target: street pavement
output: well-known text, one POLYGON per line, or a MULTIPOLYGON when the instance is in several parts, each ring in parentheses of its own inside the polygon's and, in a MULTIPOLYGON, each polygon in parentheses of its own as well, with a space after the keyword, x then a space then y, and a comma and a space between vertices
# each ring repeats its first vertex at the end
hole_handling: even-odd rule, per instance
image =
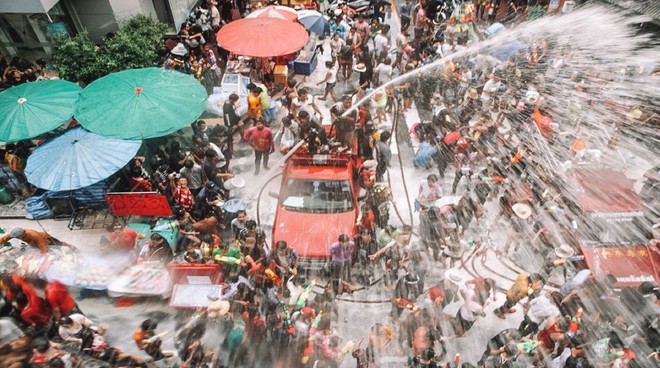
MULTIPOLYGON (((174 315, 175 310, 166 306, 166 302, 151 300, 128 307, 115 308, 110 298, 90 298, 80 301, 81 309, 90 315, 90 319, 109 325, 108 338, 112 345, 146 358, 145 354, 137 349, 130 336, 142 320, 150 316, 174 315)), ((393 225, 410 224, 417 230, 418 218, 409 208, 417 193, 419 182, 435 170, 427 171, 415 168, 411 165, 415 146, 407 139, 401 139, 401 134, 393 134, 392 150, 394 155, 388 177, 392 189, 394 200, 390 218, 393 225)), ((349 296, 343 296, 339 302, 339 319, 336 324, 339 333, 345 341, 368 337, 370 327, 378 322, 392 326, 388 314, 390 310, 389 291, 383 288, 381 282, 372 287, 349 296)), ((279 190, 278 172, 282 162, 272 165, 272 169, 257 177, 252 176, 253 169, 252 156, 247 155, 234 160, 235 169, 247 178, 246 187, 235 191, 234 195, 248 201, 248 213, 256 217, 259 208, 259 221, 269 235, 277 201, 267 194, 279 190)), ((451 339, 446 342, 449 358, 459 351, 464 361, 475 363, 485 347, 487 340, 504 328, 516 327, 522 318, 522 310, 511 315, 505 320, 500 320, 492 312, 504 299, 504 295, 498 294, 498 301, 489 303, 486 308, 486 317, 478 319, 473 328, 462 338, 451 339)), ((45 231, 61 241, 74 245, 84 254, 94 255, 98 251, 100 237, 106 233, 103 229, 69 231, 67 221, 10 219, 2 221, 2 227, 8 229, 17 226, 45 231)), ((498 278, 502 288, 507 288, 517 273, 517 268, 506 261, 501 261, 489 253, 484 260, 489 269, 482 267, 481 258, 475 261, 475 269, 470 265, 458 265, 466 277, 482 276, 498 278)), ((319 60, 317 69, 309 76, 296 76, 302 86, 310 88, 313 95, 322 95, 323 89, 318 84, 325 76, 325 61, 330 59, 329 48, 326 44, 326 51, 319 60)), ((626 174, 639 182, 642 174, 651 166, 649 162, 631 152, 624 151, 624 156, 631 163, 626 174)), ((158 331, 171 331, 164 339, 164 350, 174 350, 172 338, 174 329, 174 318, 164 318, 158 331)), ((402 116, 400 129, 405 129, 421 119, 414 106, 402 116)), ((357 84, 357 73, 353 73, 352 83, 338 82, 336 89, 337 95, 352 94, 357 84)), ((440 278, 444 267, 437 266, 429 271, 425 288, 433 286, 440 278)), ((317 101, 327 124, 331 121, 329 112, 332 102, 329 96, 327 101, 317 101)), ((400 29, 395 15, 385 20, 391 27, 392 45, 400 29)), ((486 202, 486 219, 492 218, 498 209, 496 202, 486 202)), ((454 174, 448 172, 443 183, 443 190, 449 194, 454 174)), ((502 243, 505 229, 496 227, 493 231, 494 242, 502 243)), ((485 230, 485 224, 481 224, 467 234, 474 240, 485 230)), ((217 336, 210 332, 204 341, 212 348, 218 345, 217 336)), ((450 305, 446 310, 448 314, 455 315, 461 302, 450 305)), ((354 361, 349 355, 341 367, 354 367, 354 361)), ((273 130, 279 129, 279 119, 285 114, 284 109, 280 109, 273 130)), ((382 125, 381 129, 392 129, 392 116, 388 116, 388 122, 382 125)), ((282 157, 276 152, 270 160, 275 163, 282 157)), ((458 194, 464 191, 464 181, 459 187, 458 194)), ((239 150, 247 154, 249 150, 239 146, 239 150)), ((399 361, 391 366, 403 366, 399 361)))

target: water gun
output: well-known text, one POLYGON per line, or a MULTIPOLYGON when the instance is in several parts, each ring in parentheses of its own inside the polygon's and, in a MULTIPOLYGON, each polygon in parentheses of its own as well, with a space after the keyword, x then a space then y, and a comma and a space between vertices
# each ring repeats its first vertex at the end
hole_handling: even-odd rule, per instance
POLYGON ((286 317, 283 323, 285 327, 286 332, 289 334, 293 334, 295 329, 294 328, 293 324, 290 318, 290 314, 288 309, 285 303, 281 303, 281 308, 286 317))
POLYGON ((571 338, 572 339, 576 334, 583 315, 583 309, 579 308, 576 313, 572 319, 566 332, 567 337, 571 338))
POLYGON ((340 351, 340 353, 342 356, 347 354, 348 352, 352 351, 355 346, 355 341, 353 340, 349 340, 340 351))
POLYGON ((270 268, 266 268, 264 272, 267 277, 277 286, 281 286, 282 285, 282 281, 278 275, 272 270, 270 268))
POLYGON ((321 310, 312 322, 310 330, 310 333, 313 333, 318 327, 320 321, 323 314, 323 310, 322 312, 321 310))
POLYGON ((301 308, 305 305, 306 301, 309 297, 309 294, 316 284, 316 279, 312 279, 310 284, 306 287, 305 288, 296 301, 296 306, 297 308, 301 308))
POLYGON ((554 261, 553 260, 553 264, 557 266, 569 262, 575 262, 584 260, 584 256, 582 255, 575 255, 577 256, 572 256, 565 259, 558 259, 554 261))
POLYGON ((224 263, 238 265, 246 265, 238 258, 216 255, 215 260, 219 262, 224 263))
POLYGON ((253 258, 249 255, 248 254, 245 258, 248 264, 251 266, 248 272, 248 273, 252 273, 258 270, 262 267, 261 263, 256 263, 253 258))
POLYGON ((158 334, 146 339, 144 339, 141 341, 145 344, 150 344, 155 342, 165 336, 168 332, 169 331, 165 331, 165 332, 158 334))
POLYGON ((512 158, 509 164, 509 166, 513 166, 515 164, 519 163, 523 155, 523 151, 519 150, 517 152, 512 158))
POLYGON ((534 350, 539 346, 541 345, 541 341, 535 340, 527 340, 529 341, 522 342, 517 344, 518 348, 519 349, 523 349, 528 353, 529 353, 534 350))
POLYGON ((313 340, 312 338, 308 338, 308 343, 306 347, 304 348, 303 353, 301 358, 301 362, 304 366, 305 365, 309 362, 309 359, 312 354, 313 344, 313 340))
POLYGON ((532 286, 528 288, 528 295, 530 295, 534 293, 538 288, 542 286, 542 282, 541 280, 537 280, 532 286))
POLYGON ((400 307, 409 309, 413 311, 418 311, 420 308, 416 306, 410 301, 403 298, 396 298, 392 300, 400 307))
POLYGON ((175 225, 177 225, 175 221, 168 221, 166 222, 154 227, 152 231, 155 232, 171 230, 176 228, 177 226, 175 225))
POLYGON ((482 181, 487 182, 502 182, 506 179, 504 177, 498 176, 485 176, 481 178, 482 181))

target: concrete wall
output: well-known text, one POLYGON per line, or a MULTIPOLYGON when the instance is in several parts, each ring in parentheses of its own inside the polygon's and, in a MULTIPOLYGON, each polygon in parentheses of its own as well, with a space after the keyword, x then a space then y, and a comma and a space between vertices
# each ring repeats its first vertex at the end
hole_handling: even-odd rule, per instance
POLYGON ((180 24, 186 20, 188 15, 193 7, 200 0, 168 0, 169 2, 176 29, 178 32, 180 24))
POLYGON ((113 32, 117 30, 118 26, 113 10, 108 0, 71 0, 70 3, 73 7, 82 27, 87 30, 90 38, 93 42, 99 42, 103 36, 109 32, 113 32))
POLYGON ((115 16, 118 21, 136 15, 140 14, 153 17, 155 19, 157 18, 156 15, 152 0, 109 0, 110 5, 115 16))

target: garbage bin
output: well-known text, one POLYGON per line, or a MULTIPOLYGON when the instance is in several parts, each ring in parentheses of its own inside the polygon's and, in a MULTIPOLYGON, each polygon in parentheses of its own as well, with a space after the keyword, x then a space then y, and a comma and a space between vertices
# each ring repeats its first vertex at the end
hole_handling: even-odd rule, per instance
POLYGON ((0 189, 0 204, 6 205, 7 204, 13 203, 13 202, 15 198, 13 194, 8 190, 6 186, 1 186, 0 189))

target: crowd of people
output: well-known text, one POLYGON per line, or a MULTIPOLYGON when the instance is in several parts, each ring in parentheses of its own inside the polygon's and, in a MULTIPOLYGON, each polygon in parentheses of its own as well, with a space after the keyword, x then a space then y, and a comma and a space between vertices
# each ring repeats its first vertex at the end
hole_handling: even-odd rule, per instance
MULTIPOLYGON (((558 135, 557 106, 549 89, 555 79, 571 80, 581 106, 605 104, 585 81, 585 70, 570 60, 570 51, 541 38, 501 63, 485 55, 465 55, 446 59, 438 68, 376 92, 367 102, 354 107, 355 100, 399 76, 470 47, 468 32, 455 30, 452 24, 435 24, 435 2, 420 0, 416 5, 407 0, 400 8, 402 31, 390 46, 389 26, 376 15, 370 22, 360 15, 350 28, 339 19, 333 27, 321 98, 290 80, 281 95, 286 112, 280 127, 271 105, 268 70, 253 78, 246 101, 232 94, 223 106, 225 125, 209 126, 201 119, 192 124, 192 139, 175 136, 147 141, 149 156, 134 158, 116 178, 122 191, 159 192, 167 197, 175 216, 171 219, 183 237, 172 246, 158 232, 150 236, 139 255, 141 261, 221 264, 227 289, 205 309, 183 314, 177 321, 175 346, 183 367, 226 366, 338 367, 351 356, 359 367, 387 366, 385 357, 406 357, 396 366, 427 367, 650 367, 658 365, 660 341, 657 324, 660 295, 648 281, 634 288, 616 288, 616 278, 578 268, 577 241, 569 226, 579 215, 565 196, 567 185, 540 163, 543 154, 579 160, 588 147, 583 131, 569 137, 558 135), (269 168, 269 157, 277 148, 282 155, 300 145, 310 152, 337 152, 355 155, 360 163, 357 175, 362 192, 356 235, 340 234, 328 248, 329 257, 318 282, 299 267, 299 256, 289 243, 269 238, 246 211, 238 211, 232 220, 221 206, 231 196, 225 184, 234 177, 231 168, 236 135, 254 150, 256 175, 269 168), (386 179, 392 156, 387 120, 412 108, 413 101, 423 121, 410 127, 410 135, 420 142, 412 163, 429 174, 419 185, 414 206, 420 226, 396 225, 388 212, 396 204, 386 179), (389 317, 365 331, 365 342, 342 339, 336 329, 341 317, 336 297, 378 287, 380 275, 391 307, 389 317), (459 269, 467 258, 493 250, 500 257, 523 263, 515 249, 536 246, 542 267, 527 266, 507 288, 498 279, 478 277, 467 279, 459 269), (491 312, 497 319, 520 319, 520 327, 505 329, 490 338, 480 359, 467 363, 447 345, 454 339, 470 337, 491 302, 498 307, 491 312), (493 232, 505 226, 504 246, 489 248, 485 240, 471 254, 468 234, 493 232), (225 359, 201 341, 210 329, 221 337, 225 359), (330 130, 326 130, 317 100, 332 98, 330 130), (338 82, 355 86, 356 95, 337 96, 334 89, 338 82), (539 134, 552 150, 545 153, 529 136, 539 134), (459 198, 453 203, 436 205, 446 191, 459 198), (236 114, 238 103, 248 104, 247 118, 236 114), (444 177, 454 175, 450 191, 443 187, 444 177), (488 203, 496 203, 494 216, 486 216, 488 203), (554 290, 545 286, 558 277, 554 290)), ((108 327, 87 318, 61 283, 4 275, 2 313, 20 327, 25 336, 2 346, 6 366, 60 367, 78 365, 78 356, 99 359, 118 366, 147 366, 146 360, 109 346, 103 337, 108 327)), ((205 69, 212 70, 222 52, 214 46, 216 29, 246 12, 241 2, 224 2, 220 8, 210 0, 205 8, 197 9, 183 26, 164 66, 197 75, 201 82, 205 69)), ((137 347, 155 361, 170 360, 172 353, 163 351, 156 320, 147 319, 132 334, 137 347)), ((106 240, 110 247, 132 252, 139 238, 133 230, 117 226, 106 240)), ((14 236, 47 251, 42 234, 15 228, 0 243, 14 236)), ((476 1, 476 23, 493 14, 498 4, 476 1)), ((637 121, 647 120, 654 113, 641 106, 637 121)))

